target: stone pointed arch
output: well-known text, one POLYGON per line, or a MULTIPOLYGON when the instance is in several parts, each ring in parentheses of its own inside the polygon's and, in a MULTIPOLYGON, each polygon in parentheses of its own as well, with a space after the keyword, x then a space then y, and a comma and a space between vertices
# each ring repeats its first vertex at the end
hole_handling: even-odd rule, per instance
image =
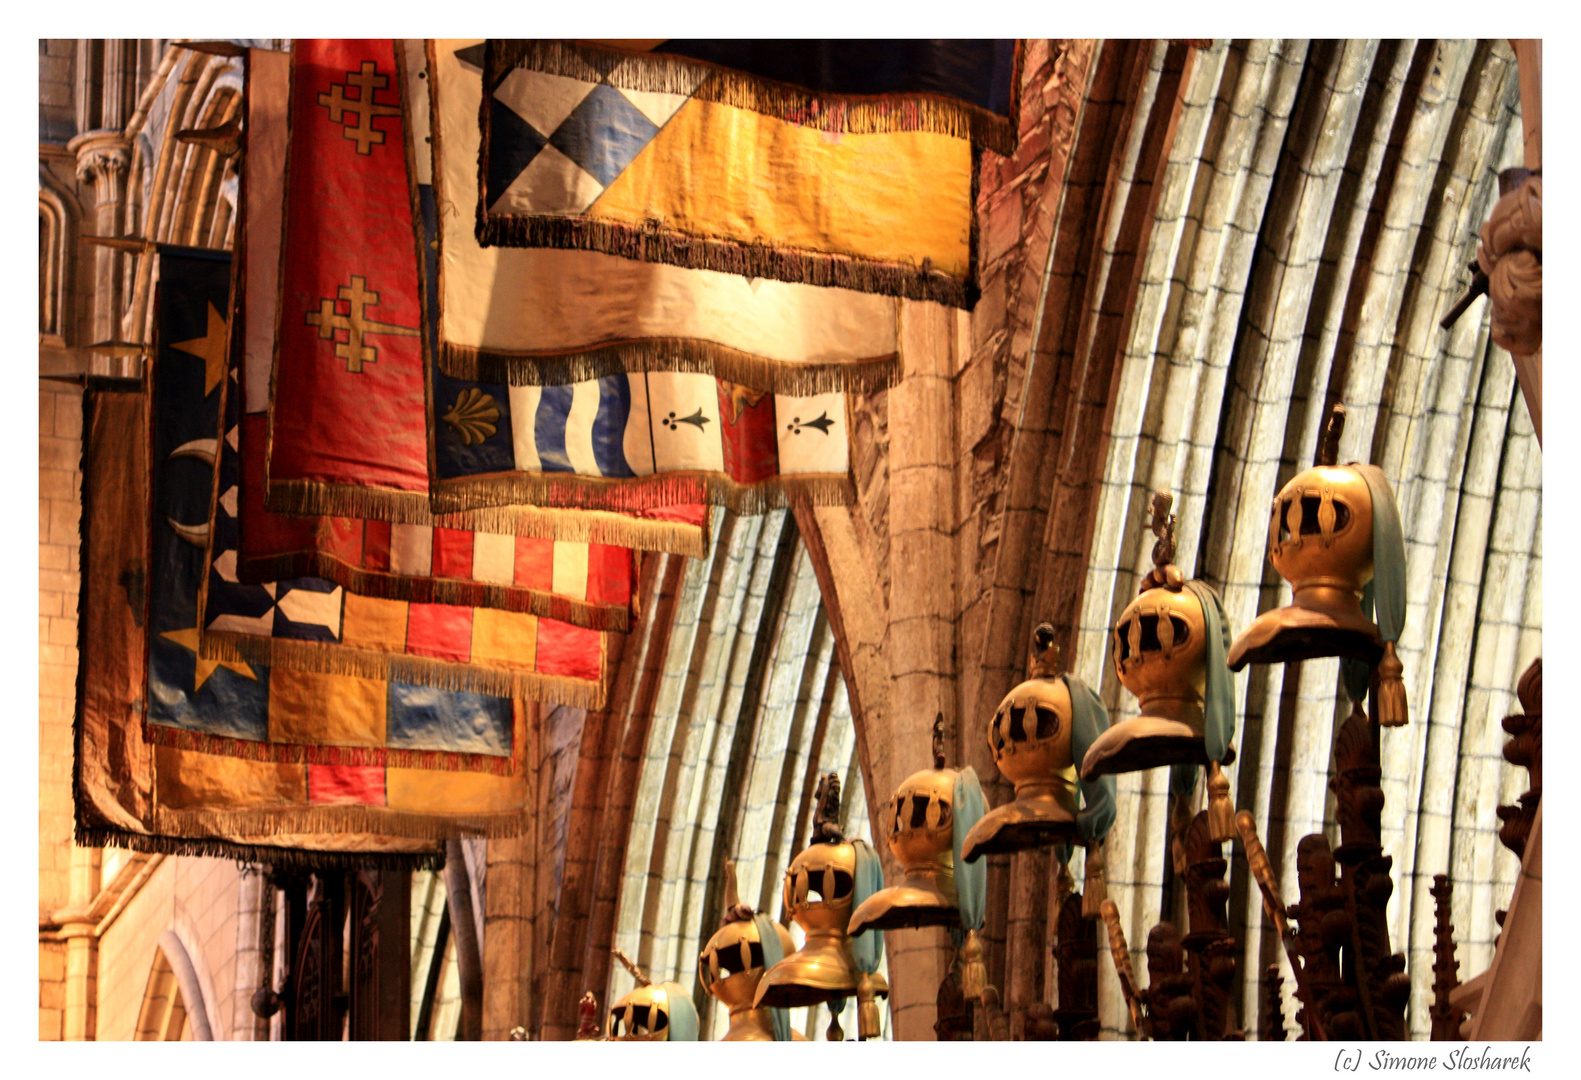
POLYGON ((188 1038, 194 1041, 211 1041, 213 1036, 208 1017, 207 1005, 195 968, 185 947, 176 932, 166 929, 158 940, 134 1036, 135 1041, 178 1041, 188 1038))

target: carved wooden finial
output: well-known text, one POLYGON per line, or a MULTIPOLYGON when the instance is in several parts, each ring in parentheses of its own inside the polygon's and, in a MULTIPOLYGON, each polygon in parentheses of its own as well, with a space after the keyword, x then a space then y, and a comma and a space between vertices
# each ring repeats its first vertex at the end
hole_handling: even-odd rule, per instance
POLYGON ((1173 497, 1171 493, 1163 491, 1153 492, 1151 507, 1150 529, 1157 538, 1152 551, 1152 561, 1155 567, 1163 567, 1174 562, 1176 548, 1175 539, 1176 517, 1171 512, 1173 497))
POLYGON ((1435 902, 1433 1002, 1429 1011, 1431 1021, 1430 1036, 1431 1041, 1459 1041, 1460 1026, 1466 1014, 1451 1004, 1451 995, 1460 984, 1458 977, 1459 964, 1455 957, 1454 928, 1450 921, 1450 909, 1452 897, 1452 883, 1446 874, 1435 874, 1430 892, 1435 902))
POLYGON ((1052 677, 1058 671, 1059 653, 1054 627, 1049 622, 1042 622, 1035 628, 1033 635, 1030 668, 1030 677, 1052 677))
POLYGON ((1337 402, 1331 409, 1330 417, 1321 440, 1315 464, 1321 466, 1334 466, 1337 462, 1340 442, 1345 424, 1346 410, 1343 404, 1337 402))
POLYGON ((1184 587, 1184 574, 1173 562, 1176 555, 1176 516, 1170 512, 1173 504, 1173 495, 1165 491, 1157 491, 1152 494, 1148 527, 1157 538, 1151 553, 1153 566, 1142 580, 1138 588, 1138 594, 1161 586, 1177 593, 1184 587))
POLYGON ((724 910, 720 925, 724 926, 732 923, 751 920, 756 912, 752 906, 741 903, 734 860, 726 860, 724 867, 724 910))
POLYGON ((932 730, 931 746, 933 761, 933 769, 942 770, 945 766, 944 741, 944 720, 942 711, 938 711, 932 730))
POLYGON ((820 779, 814 794, 813 825, 809 846, 819 843, 841 843, 845 838, 839 823, 841 804, 841 786, 838 772, 831 771, 820 779))
POLYGON ((610 953, 628 970, 639 986, 652 986, 652 979, 619 948, 612 948, 610 953))

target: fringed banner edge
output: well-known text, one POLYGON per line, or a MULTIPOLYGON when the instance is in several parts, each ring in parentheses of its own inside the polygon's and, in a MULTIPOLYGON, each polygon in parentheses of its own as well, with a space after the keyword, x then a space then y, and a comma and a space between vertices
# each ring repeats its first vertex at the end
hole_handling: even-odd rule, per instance
POLYGON ((278 743, 241 739, 146 722, 143 726, 145 740, 150 743, 180 750, 272 763, 367 767, 415 768, 433 771, 485 773, 500 776, 513 775, 515 767, 512 756, 368 746, 336 746, 278 743))
POLYGON ((318 578, 331 581, 354 594, 400 601, 498 609, 550 618, 588 629, 627 632, 631 623, 630 605, 600 605, 540 590, 469 580, 413 576, 364 570, 347 564, 323 551, 299 551, 237 560, 236 575, 241 584, 258 585, 294 578, 318 578))
POLYGON ((606 81, 620 89, 683 95, 757 113, 790 123, 832 133, 863 134, 922 131, 963 139, 1010 157, 1018 140, 1015 105, 1007 117, 962 100, 925 91, 871 95, 823 93, 686 57, 602 48, 563 41, 498 39, 491 41, 498 66, 493 75, 517 66, 592 83, 606 81), (587 59, 588 54, 624 57, 624 61, 609 71, 587 59))
POLYGON ((519 351, 462 344, 440 339, 438 363, 441 371, 449 377, 510 386, 541 386, 564 385, 613 375, 660 371, 704 374, 754 389, 792 396, 807 396, 837 391, 871 393, 897 386, 903 371, 898 353, 843 362, 797 362, 774 360, 711 341, 690 338, 666 337, 605 342, 567 351, 519 351))
POLYGON ((601 678, 597 682, 531 672, 515 672, 425 657, 366 651, 335 645, 206 630, 200 637, 198 655, 207 659, 273 666, 277 664, 301 671, 403 682, 446 690, 546 701, 598 711, 606 704, 608 672, 604 669, 601 649, 601 678))
POLYGON ((749 516, 800 504, 819 506, 852 505, 856 502, 855 486, 849 474, 810 474, 783 476, 753 484, 741 484, 719 473, 673 473, 635 479, 615 479, 567 474, 512 472, 477 475, 435 485, 431 494, 436 512, 460 511, 481 504, 531 503, 548 506, 573 506, 626 512, 700 501, 749 516))
POLYGON ((526 825, 526 811, 511 811, 492 814, 462 814, 450 815, 410 812, 381 807, 357 806, 316 806, 227 810, 155 808, 155 828, 161 834, 198 831, 247 836, 359 833, 419 840, 441 840, 471 836, 494 838, 520 835, 526 825))
POLYGON ((440 870, 445 864, 445 854, 442 846, 434 851, 413 853, 336 851, 272 847, 239 843, 212 837, 175 837, 128 831, 105 826, 92 826, 78 822, 73 836, 77 844, 86 847, 112 847, 155 854, 222 858, 235 861, 306 870, 385 869, 440 870))
POLYGON ((638 261, 663 263, 680 267, 908 298, 971 311, 981 295, 974 273, 962 279, 926 267, 864 259, 850 255, 781 248, 601 220, 504 214, 490 212, 478 201, 476 235, 479 246, 538 247, 594 251, 638 261))
MULTIPOLYGON (((597 543, 701 558, 706 553, 710 528, 708 515, 700 525, 633 516, 607 511, 576 513, 530 506, 481 504, 469 505, 464 512, 434 514, 435 525, 563 541, 597 543)), ((460 480, 433 480, 431 489, 438 491, 456 484, 466 485, 467 477, 460 480)))

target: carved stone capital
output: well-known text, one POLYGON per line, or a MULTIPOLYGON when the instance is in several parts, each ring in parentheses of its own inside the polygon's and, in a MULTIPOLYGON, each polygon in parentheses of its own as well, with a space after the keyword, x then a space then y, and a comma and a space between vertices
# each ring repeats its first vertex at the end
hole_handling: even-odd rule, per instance
POLYGON ((94 183, 97 200, 101 203, 114 196, 131 162, 131 143, 120 131, 99 130, 80 134, 67 143, 67 149, 75 155, 75 171, 79 181, 94 183))

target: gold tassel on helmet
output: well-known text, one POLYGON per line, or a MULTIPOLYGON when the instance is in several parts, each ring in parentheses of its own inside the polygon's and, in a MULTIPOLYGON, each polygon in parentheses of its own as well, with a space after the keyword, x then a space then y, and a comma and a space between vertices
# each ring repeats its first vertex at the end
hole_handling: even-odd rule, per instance
POLYGON ((1102 842, 1092 842, 1087 845, 1086 850, 1084 876, 1084 887, 1082 897, 1082 914, 1084 918, 1100 918, 1102 904, 1107 898, 1103 849, 1102 842))
POLYGON ((1211 840, 1220 843, 1233 840, 1236 836, 1234 807, 1230 795, 1230 783, 1219 764, 1211 761, 1206 767, 1209 800, 1208 811, 1208 824, 1211 840))
POLYGON ((887 983, 881 975, 864 973, 859 980, 857 991, 858 1009, 858 1038, 864 1041, 878 1038, 882 1035, 881 1016, 877 998, 888 994, 887 983))
POLYGON ((976 1002, 980 1000, 987 983, 987 976, 983 950, 980 938, 975 930, 968 930, 959 956, 962 967, 962 993, 966 1000, 976 1002))
POLYGON ((1387 727, 1405 726, 1408 722, 1408 703, 1403 678, 1403 666, 1396 653, 1394 641, 1384 643, 1384 654, 1377 666, 1378 683, 1377 706, 1377 719, 1380 726, 1387 727))

